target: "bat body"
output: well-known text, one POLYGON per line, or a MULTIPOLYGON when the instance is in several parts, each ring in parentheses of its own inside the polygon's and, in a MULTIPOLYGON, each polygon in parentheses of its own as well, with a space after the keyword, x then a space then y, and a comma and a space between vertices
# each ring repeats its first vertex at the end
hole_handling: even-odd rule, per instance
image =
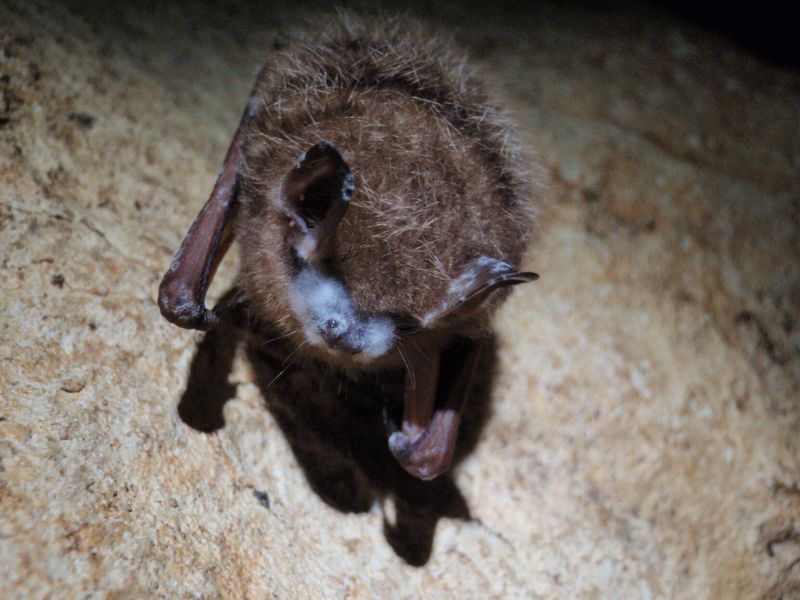
POLYGON ((309 31, 270 58, 262 69, 212 195, 188 233, 159 288, 161 314, 179 326, 202 329, 213 327, 217 316, 204 305, 205 291, 216 267, 235 236, 242 254, 239 283, 254 317, 291 339, 304 355, 353 373, 369 369, 407 368, 402 424, 389 436, 389 448, 408 472, 427 480, 450 466, 464 400, 492 311, 504 294, 501 288, 535 279, 536 275, 515 270, 530 237, 538 190, 529 184, 506 125, 481 82, 468 73, 464 62, 445 42, 397 22, 370 24, 341 18, 323 30, 309 31), (440 362, 455 352, 459 366, 449 382, 440 381, 440 362))

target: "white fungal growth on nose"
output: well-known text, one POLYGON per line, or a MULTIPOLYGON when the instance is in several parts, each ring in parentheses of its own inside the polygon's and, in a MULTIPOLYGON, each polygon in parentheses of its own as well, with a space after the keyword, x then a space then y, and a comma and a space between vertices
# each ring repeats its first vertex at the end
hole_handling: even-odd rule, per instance
POLYGON ((395 326, 390 318, 381 316, 364 317, 355 310, 351 296, 341 282, 333 278, 325 276, 312 268, 305 268, 295 278, 290 286, 289 297, 290 308, 301 321, 306 338, 312 344, 325 346, 325 341, 320 332, 324 329, 331 330, 331 334, 344 336, 349 346, 359 350, 365 358, 375 358, 382 355, 390 349, 395 336, 395 326))
POLYGON ((324 343, 319 331, 330 321, 338 322, 339 327, 346 328, 355 321, 355 314, 350 297, 342 284, 334 279, 324 276, 312 269, 306 268, 301 271, 290 287, 289 297, 290 307, 302 322, 304 331, 309 342, 316 344, 324 343))

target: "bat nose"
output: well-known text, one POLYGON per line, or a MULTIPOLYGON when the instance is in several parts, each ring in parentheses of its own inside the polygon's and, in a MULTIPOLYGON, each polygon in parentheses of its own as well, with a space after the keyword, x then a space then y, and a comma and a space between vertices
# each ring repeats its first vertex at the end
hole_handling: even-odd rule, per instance
POLYGON ((352 342, 349 328, 340 324, 336 319, 328 319, 321 328, 319 326, 319 333, 327 345, 332 348, 348 354, 357 354, 363 350, 352 342))

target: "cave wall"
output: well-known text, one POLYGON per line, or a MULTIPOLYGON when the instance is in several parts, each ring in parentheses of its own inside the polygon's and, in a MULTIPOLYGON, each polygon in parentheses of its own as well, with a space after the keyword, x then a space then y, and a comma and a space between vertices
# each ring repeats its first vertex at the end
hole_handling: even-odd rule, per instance
MULTIPOLYGON (((169 259, 208 194, 259 63, 277 36, 321 4, 172 3, 113 6, 11 0, 0 5, 0 583, 4 597, 477 597, 786 598, 800 595, 800 436, 800 76, 751 57, 725 40, 642 4, 622 10, 543 5, 521 12, 510 5, 410 3, 404 10, 435 25, 447 25, 505 96, 525 142, 537 151, 550 191, 550 208, 523 266, 542 273, 541 281, 515 290, 497 318, 497 363, 483 424, 453 474, 430 487, 381 483, 349 455, 343 441, 359 435, 358 411, 319 422, 286 413, 275 390, 259 384, 262 367, 241 347, 219 338, 212 354, 197 354, 216 340, 169 326, 157 313, 156 288, 169 259), (218 388, 214 432, 200 431, 179 407, 202 360, 231 367, 218 388), (323 442, 331 461, 317 475, 308 446, 328 422, 336 426, 323 442)), ((211 295, 221 294, 235 273, 235 260, 228 260, 211 295)))

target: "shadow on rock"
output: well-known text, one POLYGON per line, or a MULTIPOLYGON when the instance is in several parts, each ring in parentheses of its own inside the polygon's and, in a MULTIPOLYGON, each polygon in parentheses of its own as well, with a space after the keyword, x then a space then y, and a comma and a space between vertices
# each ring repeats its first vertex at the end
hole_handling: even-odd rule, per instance
MULTIPOLYGON (((185 423, 196 430, 209 433, 219 430, 224 426, 223 410, 224 404, 236 395, 236 386, 229 383, 228 378, 231 371, 236 350, 243 338, 245 320, 244 311, 238 308, 226 311, 221 317, 219 326, 205 334, 192 361, 186 389, 178 405, 178 414, 185 423)), ((220 301, 221 305, 231 303, 238 292, 233 288, 220 301)))
MULTIPOLYGON (((224 425, 222 410, 224 403, 235 395, 235 388, 226 382, 237 345, 244 341, 266 405, 285 435, 312 488, 326 503, 342 512, 367 512, 375 502, 393 502, 394 519, 384 518, 384 534, 395 552, 409 564, 421 566, 429 560, 437 522, 442 517, 468 520, 472 517, 465 500, 448 472, 428 483, 408 475, 398 464, 388 449, 387 418, 397 421, 402 410, 403 369, 365 374, 355 380, 328 366, 314 361, 291 363, 291 347, 282 346, 282 340, 266 343, 270 336, 247 333, 242 314, 232 311, 224 315, 218 327, 205 335, 193 360, 188 384, 179 406, 179 415, 189 426, 202 431, 214 431, 224 425)), ((455 465, 473 450, 488 416, 491 376, 496 361, 493 341, 484 357, 467 403, 454 461, 455 465)))

